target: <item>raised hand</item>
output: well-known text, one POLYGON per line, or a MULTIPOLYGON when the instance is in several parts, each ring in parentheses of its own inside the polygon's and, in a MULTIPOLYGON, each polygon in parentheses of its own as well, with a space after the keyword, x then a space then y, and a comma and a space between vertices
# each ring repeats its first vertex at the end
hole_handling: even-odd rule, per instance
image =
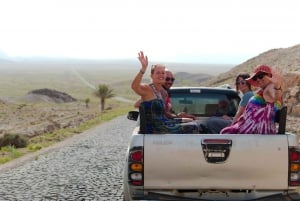
POLYGON ((279 88, 282 86, 282 80, 283 82, 282 74, 282 70, 280 68, 276 67, 274 68, 272 68, 272 77, 268 79, 274 84, 274 87, 279 88))
POLYGON ((145 71, 148 65, 148 58, 146 55, 145 57, 143 51, 140 51, 138 54, 138 58, 142 66, 142 70, 145 71))

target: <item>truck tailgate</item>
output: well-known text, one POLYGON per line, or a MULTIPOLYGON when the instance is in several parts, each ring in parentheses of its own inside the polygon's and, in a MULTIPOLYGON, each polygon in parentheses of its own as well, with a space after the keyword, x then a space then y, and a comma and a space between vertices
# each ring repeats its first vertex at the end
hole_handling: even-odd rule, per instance
POLYGON ((160 188, 169 189, 270 189, 286 189, 288 185, 288 143, 286 135, 226 135, 210 134, 206 135, 200 134, 166 134, 158 135, 152 134, 150 135, 144 135, 144 189, 151 189, 160 188), (221 141, 219 145, 206 149, 208 144, 213 143, 221 141), (225 153, 225 148, 229 146, 228 153, 225 153))

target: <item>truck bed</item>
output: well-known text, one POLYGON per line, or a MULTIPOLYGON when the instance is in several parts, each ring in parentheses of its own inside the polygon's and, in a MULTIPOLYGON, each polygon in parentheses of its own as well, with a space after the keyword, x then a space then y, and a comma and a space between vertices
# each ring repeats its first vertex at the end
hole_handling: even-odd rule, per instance
POLYGON ((144 135, 144 188, 156 189, 223 189, 229 187, 232 189, 267 189, 271 190, 288 188, 288 135, 220 135, 190 134, 188 137, 186 134, 178 135, 171 134, 159 135, 151 134, 153 135, 144 135))

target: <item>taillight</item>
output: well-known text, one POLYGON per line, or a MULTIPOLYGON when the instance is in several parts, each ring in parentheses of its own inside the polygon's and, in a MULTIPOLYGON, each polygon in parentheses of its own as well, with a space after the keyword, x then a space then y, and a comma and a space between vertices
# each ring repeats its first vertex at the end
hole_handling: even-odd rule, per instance
POLYGON ((132 163, 130 166, 130 168, 131 170, 140 172, 144 169, 143 168, 142 164, 138 163, 132 163))
POLYGON ((128 179, 130 184, 133 185, 138 186, 142 186, 143 184, 143 179, 144 175, 143 168, 143 147, 134 147, 129 151, 128 168, 128 179))
POLYGON ((142 174, 140 173, 131 173, 130 175, 131 179, 136 181, 137 179, 138 181, 142 180, 142 174))
POLYGON ((289 185, 292 186, 300 186, 300 150, 295 148, 290 148, 289 151, 289 185))
POLYGON ((290 153, 290 160, 293 161, 299 161, 300 157, 299 153, 297 151, 291 150, 290 153))
POLYGON ((130 157, 132 161, 134 161, 141 162, 143 158, 143 151, 141 150, 135 150, 131 152, 130 153, 130 157))

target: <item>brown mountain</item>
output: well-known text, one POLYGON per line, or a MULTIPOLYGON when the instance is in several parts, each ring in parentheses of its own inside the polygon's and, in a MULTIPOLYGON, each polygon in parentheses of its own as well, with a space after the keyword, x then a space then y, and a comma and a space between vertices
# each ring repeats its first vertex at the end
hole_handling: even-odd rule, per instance
POLYGON ((260 64, 264 64, 268 65, 272 67, 278 67, 282 69, 284 82, 282 88, 283 86, 283 96, 284 102, 288 107, 288 115, 300 117, 300 45, 296 45, 288 48, 273 49, 260 54, 257 56, 250 59, 245 62, 238 65, 234 67, 230 70, 204 82, 202 84, 206 86, 217 86, 225 84, 229 84, 233 86, 236 75, 241 72, 246 72, 251 74, 253 70, 256 66, 260 64))

